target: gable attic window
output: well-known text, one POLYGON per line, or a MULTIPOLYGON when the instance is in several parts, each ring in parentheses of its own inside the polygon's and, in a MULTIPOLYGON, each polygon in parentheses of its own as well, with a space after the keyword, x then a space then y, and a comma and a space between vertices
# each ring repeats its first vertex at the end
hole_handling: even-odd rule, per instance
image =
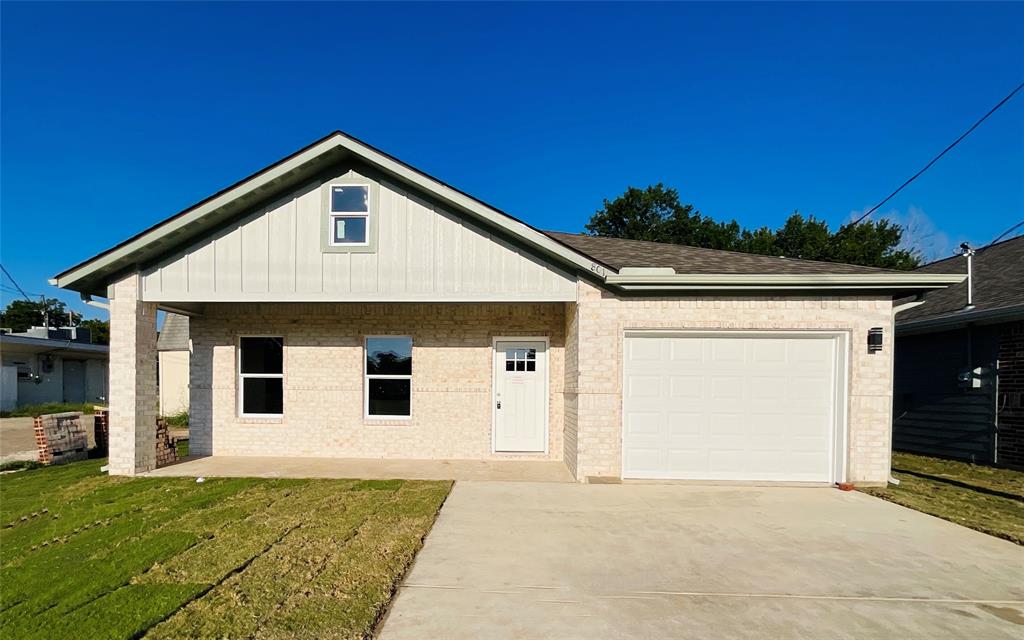
POLYGON ((368 246, 370 217, 369 204, 370 188, 368 184, 330 185, 329 208, 329 222, 328 229, 330 246, 368 246))

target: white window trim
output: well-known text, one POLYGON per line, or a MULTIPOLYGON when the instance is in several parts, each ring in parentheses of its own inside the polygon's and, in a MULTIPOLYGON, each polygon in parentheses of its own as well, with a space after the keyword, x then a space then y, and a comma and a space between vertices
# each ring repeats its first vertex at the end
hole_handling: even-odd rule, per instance
POLYGON ((412 336, 396 334, 385 334, 381 335, 370 335, 364 336, 364 351, 363 355, 364 381, 363 397, 364 401, 364 420, 371 421, 412 420, 413 400, 412 383, 414 362, 411 363, 410 374, 402 375, 369 374, 367 369, 368 351, 368 340, 379 338, 389 338, 393 339, 402 338, 410 340, 410 358, 412 358, 412 351, 414 344, 412 336), (409 415, 370 415, 369 410, 369 384, 371 379, 408 379, 410 384, 409 415))
POLYGON ((328 245, 332 247, 366 247, 370 245, 371 231, 371 200, 372 188, 369 183, 330 183, 328 187, 328 245), (362 187, 366 189, 366 212, 346 212, 333 210, 333 191, 334 187, 362 187), (365 234, 365 239, 362 243, 350 242, 335 242, 335 220, 340 217, 348 218, 359 217, 366 219, 365 234))
POLYGON ((284 386, 283 382, 285 365, 284 350, 285 341, 283 336, 275 334, 249 334, 238 336, 236 348, 237 356, 236 370, 238 375, 237 404, 238 416, 242 418, 271 419, 282 419, 284 414, 284 386), (245 338, 276 338, 281 340, 282 348, 282 370, 281 374, 253 373, 241 373, 242 355, 241 341, 245 338), (282 413, 244 413, 244 381, 248 378, 278 378, 282 380, 282 413))

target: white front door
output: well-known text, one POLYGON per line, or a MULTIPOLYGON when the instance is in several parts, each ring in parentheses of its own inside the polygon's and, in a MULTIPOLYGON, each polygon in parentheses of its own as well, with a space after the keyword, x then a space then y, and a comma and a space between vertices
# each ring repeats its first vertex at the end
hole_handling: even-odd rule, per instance
POLYGON ((494 448, 496 452, 544 452, 546 448, 547 394, 547 351, 545 341, 516 340, 512 341, 496 341, 495 346, 494 448))

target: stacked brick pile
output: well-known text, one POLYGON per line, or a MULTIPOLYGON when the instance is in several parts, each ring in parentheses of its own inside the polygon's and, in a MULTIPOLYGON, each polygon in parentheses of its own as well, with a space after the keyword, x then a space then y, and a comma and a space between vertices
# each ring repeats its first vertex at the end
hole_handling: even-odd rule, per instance
POLYGON ((157 419, 156 436, 156 466, 159 467, 178 461, 177 448, 177 439, 169 435, 167 423, 162 419, 157 419))
POLYGON ((34 417, 34 426, 39 462, 43 464, 60 464, 88 458, 88 442, 86 430, 82 422, 82 412, 65 412, 34 417))
POLYGON ((109 449, 109 411, 105 408, 96 407, 94 410, 94 436, 95 444, 99 457, 107 457, 109 449))

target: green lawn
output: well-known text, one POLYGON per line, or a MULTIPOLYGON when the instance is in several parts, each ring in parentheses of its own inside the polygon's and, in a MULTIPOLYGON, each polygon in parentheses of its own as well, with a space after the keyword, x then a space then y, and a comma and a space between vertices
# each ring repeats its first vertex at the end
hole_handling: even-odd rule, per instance
POLYGON ((46 404, 26 405, 17 408, 12 411, 6 411, 0 412, 0 417, 4 418, 13 417, 32 417, 40 415, 75 411, 79 411, 89 415, 93 414, 96 403, 50 403, 46 404))
POLYGON ((1024 472, 996 468, 903 453, 893 453, 893 475, 900 480, 900 485, 883 488, 866 488, 865 492, 919 511, 1024 545, 1024 472))
POLYGON ((105 459, 0 475, 0 638, 19 638, 364 638, 372 631, 452 486, 448 482, 325 480, 207 479, 203 484, 187 478, 110 478, 98 471, 105 459))

